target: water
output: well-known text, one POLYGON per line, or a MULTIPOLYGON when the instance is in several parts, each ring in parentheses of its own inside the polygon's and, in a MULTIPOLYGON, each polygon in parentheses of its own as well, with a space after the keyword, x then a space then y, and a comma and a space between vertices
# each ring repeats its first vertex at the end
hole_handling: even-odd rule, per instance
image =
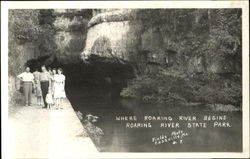
POLYGON ((98 145, 103 152, 238 152, 242 151, 242 126, 241 122, 242 116, 240 112, 215 112, 203 106, 176 106, 157 104, 148 104, 135 100, 123 99, 119 97, 119 89, 109 89, 94 87, 78 87, 68 86, 66 89, 67 95, 75 110, 80 111, 85 115, 90 114, 98 116, 99 120, 94 124, 103 130, 104 134, 101 145, 98 145), (231 127, 221 128, 213 128, 213 122, 210 121, 207 128, 187 128, 186 124, 189 121, 179 121, 180 127, 178 128, 160 128, 160 122, 178 122, 178 117, 182 115, 185 116, 196 116, 197 120, 192 122, 203 122, 204 115, 226 115, 227 119, 226 122, 229 122, 231 127), (172 121, 150 121, 152 126, 151 128, 126 128, 126 123, 142 123, 140 122, 149 123, 144 121, 143 120, 143 116, 171 116, 172 121), (189 135, 183 137, 182 141, 176 140, 178 142, 171 141, 156 145, 152 142, 152 138, 162 136, 160 135, 165 135, 169 138, 172 132, 178 132, 179 130, 189 135), (136 116, 138 121, 117 121, 115 116, 136 116))

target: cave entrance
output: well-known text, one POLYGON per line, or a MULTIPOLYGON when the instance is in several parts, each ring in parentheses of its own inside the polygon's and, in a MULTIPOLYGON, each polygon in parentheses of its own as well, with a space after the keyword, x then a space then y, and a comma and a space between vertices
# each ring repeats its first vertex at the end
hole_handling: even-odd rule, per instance
POLYGON ((26 65, 30 67, 32 72, 37 69, 41 72, 40 67, 45 64, 47 68, 62 68, 66 77, 66 92, 69 96, 77 90, 82 94, 86 92, 95 94, 102 93, 111 95, 113 97, 119 98, 120 92, 134 76, 134 72, 132 66, 128 63, 122 63, 118 61, 111 60, 107 58, 101 57, 95 55, 91 55, 87 62, 80 61, 73 63, 69 62, 67 63, 63 63, 54 56, 44 56, 37 59, 32 59, 27 61, 26 65), (108 92, 102 92, 106 90, 108 92))
POLYGON ((63 68, 65 69, 65 74, 67 78, 67 84, 66 88, 68 91, 76 89, 82 89, 82 92, 89 92, 87 93, 93 92, 94 95, 99 93, 104 94, 110 94, 112 97, 119 98, 121 90, 126 87, 128 82, 134 77, 134 73, 133 69, 131 65, 127 63, 122 64, 116 61, 110 61, 110 59, 105 58, 93 55, 89 59, 87 63, 83 62, 76 63, 72 64, 64 64, 63 68))

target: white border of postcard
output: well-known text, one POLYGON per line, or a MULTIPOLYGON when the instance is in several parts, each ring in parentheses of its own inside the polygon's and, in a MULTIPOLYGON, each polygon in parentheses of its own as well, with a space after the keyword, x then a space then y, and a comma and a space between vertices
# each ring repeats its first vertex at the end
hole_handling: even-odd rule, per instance
POLYGON ((249 151, 249 14, 249 4, 248 0, 242 1, 236 0, 234 1, 146 1, 76 1, 31 1, 1 2, 1 62, 2 84, 1 96, 2 130, 2 157, 6 159, 8 152, 8 143, 7 139, 8 131, 8 83, 8 35, 8 9, 71 9, 80 8, 84 9, 99 8, 242 8, 242 31, 243 53, 242 51, 243 74, 242 78, 243 90, 242 94, 243 96, 243 131, 242 129, 243 137, 243 152, 215 152, 203 153, 199 152, 183 153, 178 152, 178 153, 123 153, 90 153, 86 152, 86 158, 250 158, 249 151))

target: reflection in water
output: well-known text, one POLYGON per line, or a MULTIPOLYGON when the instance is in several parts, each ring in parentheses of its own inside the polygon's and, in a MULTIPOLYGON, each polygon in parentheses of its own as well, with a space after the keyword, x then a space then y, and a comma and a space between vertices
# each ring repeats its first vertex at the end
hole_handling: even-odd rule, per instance
MULTIPOLYGON (((216 112, 210 110, 202 105, 198 106, 192 106, 188 107, 182 106, 175 107, 170 105, 152 104, 146 104, 136 100, 122 99, 118 96, 119 93, 103 89, 92 87, 85 87, 81 88, 77 87, 66 87, 67 95, 75 110, 80 111, 85 115, 88 114, 98 115, 99 119, 95 125, 99 127, 103 130, 104 134, 101 145, 98 145, 102 151, 107 152, 189 152, 193 151, 202 152, 224 152, 228 151, 233 152, 237 152, 242 151, 242 137, 241 132, 242 128, 241 119, 241 113, 239 112, 230 113, 216 112), (213 128, 212 124, 207 125, 208 128, 187 128, 186 124, 188 121, 180 121, 180 128, 160 128, 160 122, 179 122, 176 120, 180 115, 187 116, 197 116, 197 121, 189 121, 191 122, 203 122, 202 119, 204 115, 227 115, 228 121, 232 127, 226 128, 213 128), (142 117, 147 115, 154 116, 170 116, 174 119, 171 121, 149 121, 153 124, 151 128, 126 128, 126 122, 145 122, 142 117), (180 130, 189 134, 181 140, 182 144, 169 142, 156 145, 152 142, 152 138, 164 135, 171 136, 171 132, 180 130), (116 121, 115 116, 137 116, 137 121, 116 121)), ((214 123, 210 121, 209 123, 214 123)))

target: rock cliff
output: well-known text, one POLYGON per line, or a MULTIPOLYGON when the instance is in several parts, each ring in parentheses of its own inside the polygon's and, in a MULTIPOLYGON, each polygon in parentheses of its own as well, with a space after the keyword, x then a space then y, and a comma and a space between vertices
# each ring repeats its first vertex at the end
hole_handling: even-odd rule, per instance
POLYGON ((141 94, 136 85, 147 86, 152 83, 150 90, 155 89, 155 94, 148 94, 144 95, 145 99, 150 99, 162 95, 162 99, 172 100, 172 98, 183 99, 186 101, 194 97, 193 93, 203 96, 195 101, 207 101, 209 93, 211 98, 207 102, 211 101, 219 103, 226 99, 226 104, 231 104, 240 105, 241 99, 241 46, 241 10, 237 9, 160 9, 95 9, 89 10, 67 9, 65 10, 39 10, 31 11, 24 10, 11 12, 10 25, 10 60, 9 69, 11 73, 11 77, 22 71, 22 66, 29 60, 27 64, 33 68, 38 67, 43 64, 53 67, 63 67, 68 78, 67 79, 68 84, 77 83, 77 85, 84 84, 90 85, 94 84, 113 86, 115 85, 119 92, 128 85, 129 81, 136 76, 134 83, 131 84, 124 96, 130 96, 130 89, 141 94), (184 83, 185 88, 191 90, 186 93, 179 89, 180 83, 184 83), (170 81, 175 81, 174 88, 167 89, 166 85, 170 81), (148 78, 148 83, 143 83, 146 78, 148 78), (159 78, 154 75, 165 75, 159 78), (217 93, 216 99, 213 95, 217 93), (16 55, 22 55, 17 58, 16 55), (156 89, 156 83, 159 84, 156 89), (176 90, 172 93, 170 90, 176 90))
POLYGON ((79 10, 81 9, 71 10, 62 9, 60 10, 54 10, 56 16, 55 20, 53 24, 55 28, 56 32, 54 36, 54 40, 57 47, 56 54, 57 60, 64 64, 67 63, 76 63, 80 61, 80 54, 83 50, 85 46, 85 41, 87 32, 86 28, 87 28, 88 21, 92 15, 90 10, 79 10))
MULTIPOLYGON (((81 55, 82 59, 86 61, 95 57, 103 60, 101 65, 96 65, 99 63, 91 63, 103 69, 99 72, 104 72, 103 62, 107 61, 115 63, 127 63, 132 66, 136 77, 131 82, 125 81, 128 86, 121 91, 121 96, 131 98, 139 98, 145 101, 163 102, 169 104, 198 102, 199 103, 213 103, 232 104, 240 107, 241 103, 241 33, 241 11, 237 9, 215 9, 211 10, 207 9, 186 9, 182 10, 174 9, 121 9, 101 10, 94 10, 93 16, 88 24, 88 30, 85 48, 81 55)), ((105 75, 109 77, 119 76, 120 72, 116 70, 116 74, 105 75)), ((105 70, 117 69, 113 64, 105 70)))
POLYGON ((149 63, 161 64, 165 64, 173 68, 168 67, 168 69, 174 68, 186 73, 201 73, 205 72, 214 73, 236 73, 241 71, 241 63, 238 63, 233 60, 233 55, 226 58, 220 56, 220 50, 209 50, 215 52, 209 54, 204 50, 199 49, 209 42, 203 42, 206 38, 209 39, 211 29, 207 26, 200 28, 203 24, 202 20, 208 18, 211 13, 207 10, 201 10, 198 15, 197 10, 188 10, 182 13, 178 12, 175 10, 153 9, 149 10, 137 9, 123 9, 101 10, 94 10, 93 16, 88 25, 88 30, 85 49, 81 55, 82 59, 86 59, 91 55, 97 55, 102 57, 117 58, 134 63, 141 61, 147 62, 149 67, 154 67, 149 63), (192 35, 196 28, 198 30, 196 35, 192 35))

